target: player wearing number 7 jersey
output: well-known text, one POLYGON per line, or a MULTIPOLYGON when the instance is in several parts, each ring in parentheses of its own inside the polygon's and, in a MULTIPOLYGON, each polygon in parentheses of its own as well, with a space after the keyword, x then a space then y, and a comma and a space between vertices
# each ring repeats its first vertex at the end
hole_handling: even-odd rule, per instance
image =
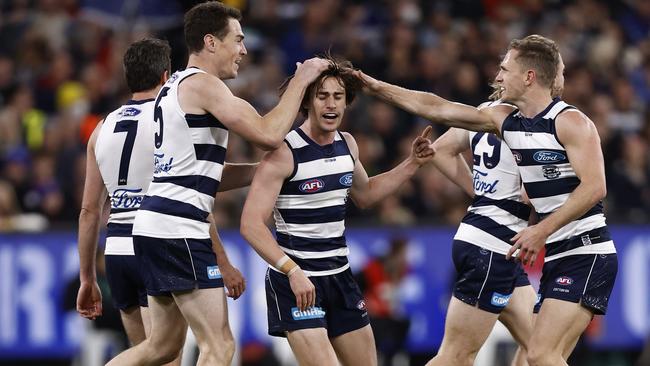
MULTIPOLYGON (((97 126, 88 143, 86 178, 83 201, 79 224, 80 286, 76 307, 82 316, 91 319, 101 315, 101 293, 96 281, 95 258, 101 214, 107 197, 110 197, 110 212, 105 250, 106 273, 113 300, 120 313, 129 340, 132 345, 141 343, 149 333, 150 326, 147 296, 139 265, 134 254, 132 228, 136 212, 139 208, 152 178, 154 145, 152 128, 153 120, 154 97, 168 77, 170 65, 170 48, 167 43, 156 39, 145 39, 131 44, 124 56, 124 66, 128 87, 133 92, 132 99, 111 113, 97 126)), ((225 278, 232 279, 232 287, 243 286, 243 278, 235 268, 226 263, 220 268, 225 278)), ((183 324, 178 329, 184 334, 187 325, 183 324)), ((178 357, 173 364, 181 364, 178 357)), ((234 185, 225 183, 225 187, 234 185)), ((221 246, 217 241, 214 246, 221 246)))

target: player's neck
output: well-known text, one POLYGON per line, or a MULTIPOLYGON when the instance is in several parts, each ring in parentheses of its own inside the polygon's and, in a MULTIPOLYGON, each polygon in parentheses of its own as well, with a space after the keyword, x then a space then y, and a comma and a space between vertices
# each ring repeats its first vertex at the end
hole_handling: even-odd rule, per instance
POLYGON ((312 128, 311 123, 307 119, 304 124, 300 128, 304 131, 306 135, 316 143, 321 146, 331 144, 334 142, 336 131, 324 131, 320 129, 316 128, 312 128))
POLYGON ((546 109, 553 99, 552 98, 549 89, 536 88, 535 89, 529 90, 529 92, 522 96, 521 100, 516 103, 516 105, 524 117, 529 118, 533 118, 545 109, 546 109))
POLYGON ((160 89, 160 85, 155 88, 144 91, 138 92, 133 93, 131 99, 135 101, 139 101, 143 100, 152 99, 156 98, 157 94, 160 89))
POLYGON ((200 69, 204 71, 209 74, 213 75, 218 76, 216 68, 210 61, 203 53, 193 53, 189 55, 188 62, 186 68, 195 67, 200 69))

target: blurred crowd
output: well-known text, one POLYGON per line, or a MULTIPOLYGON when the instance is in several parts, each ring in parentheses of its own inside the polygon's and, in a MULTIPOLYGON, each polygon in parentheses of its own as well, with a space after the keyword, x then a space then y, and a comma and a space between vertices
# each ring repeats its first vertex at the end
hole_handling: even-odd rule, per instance
MULTIPOLYGON (((233 91, 264 113, 277 104, 279 84, 294 71, 296 62, 328 51, 346 57, 368 74, 408 88, 430 91, 452 100, 478 106, 490 93, 489 85, 510 40, 536 32, 558 41, 566 66, 564 99, 584 111, 598 127, 605 159, 608 184, 606 207, 610 223, 650 223, 650 111, 646 107, 650 99, 650 2, 642 0, 603 1, 519 0, 387 0, 379 1, 347 0, 233 0, 226 2, 243 10, 243 24, 248 52, 237 79, 228 82, 233 91)), ((173 48, 172 69, 183 68, 187 57, 182 34, 182 13, 199 1, 161 0, 120 1, 82 0, 0 0, 0 231, 74 227, 79 212, 84 180, 86 142, 95 125, 107 114, 130 97, 122 72, 121 57, 131 42, 149 35, 169 40, 173 48)), ((457 224, 471 200, 432 167, 426 167, 398 193, 367 212, 350 207, 350 223, 364 225, 400 225, 457 224)), ((428 123, 362 94, 348 110, 342 129, 352 132, 359 144, 361 160, 370 176, 392 168, 409 153, 412 140, 428 123)), ((246 190, 219 194, 215 209, 217 223, 222 227, 237 227, 246 190)), ((234 162, 258 162, 261 152, 231 135, 227 160, 234 162)), ((436 127, 434 137, 444 132, 444 128, 436 127)))

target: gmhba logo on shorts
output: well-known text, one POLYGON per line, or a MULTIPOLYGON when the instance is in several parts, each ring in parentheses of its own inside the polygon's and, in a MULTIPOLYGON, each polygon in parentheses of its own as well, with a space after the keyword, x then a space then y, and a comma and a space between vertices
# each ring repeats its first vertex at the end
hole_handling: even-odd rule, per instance
POLYGON ((291 309, 292 316, 294 320, 300 320, 315 319, 324 318, 326 312, 320 307, 310 307, 302 311, 300 311, 296 306, 291 309))
POLYGON ((208 266, 207 269, 208 278, 211 279, 218 279, 222 278, 222 276, 218 267, 219 266, 208 266))
POLYGON ((494 292, 491 299, 491 304, 498 307, 505 307, 508 303, 511 297, 511 295, 506 295, 495 292, 494 292))

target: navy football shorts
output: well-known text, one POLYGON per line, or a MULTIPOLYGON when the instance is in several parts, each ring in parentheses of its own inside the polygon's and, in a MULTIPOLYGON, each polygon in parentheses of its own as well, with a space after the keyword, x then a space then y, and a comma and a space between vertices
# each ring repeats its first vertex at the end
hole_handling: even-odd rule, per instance
POLYGON ((296 305, 296 298, 290 287, 288 276, 268 268, 266 276, 266 288, 268 315, 269 334, 273 336, 285 337, 287 332, 303 329, 316 328, 326 328, 330 339, 364 327, 369 324, 369 320, 365 302, 359 288, 354 279, 350 269, 334 275, 324 276, 314 276, 310 278, 316 289, 316 295, 315 306, 300 312, 296 305))
POLYGON ((105 255, 106 274, 113 302, 116 308, 120 310, 125 310, 134 306, 147 306, 147 295, 144 283, 136 257, 133 255, 105 255))
POLYGON ((473 306, 478 305, 479 309, 493 313, 498 314, 507 306, 515 287, 529 285, 527 276, 520 263, 510 260, 506 260, 504 254, 500 254, 460 240, 454 240, 452 250, 453 263, 457 271, 457 275, 453 290, 453 296, 459 300, 473 306))
POLYGON ((617 254, 592 254, 572 255, 544 263, 538 294, 538 301, 533 310, 538 313, 545 298, 552 298, 581 304, 595 314, 605 314, 610 296, 614 285, 618 267, 617 254))
POLYGON ((134 236, 134 249, 138 262, 141 266, 147 294, 151 296, 170 296, 172 292, 188 291, 195 289, 224 287, 223 280, 216 261, 216 256, 212 249, 211 239, 172 239, 154 238, 142 236, 134 236))

